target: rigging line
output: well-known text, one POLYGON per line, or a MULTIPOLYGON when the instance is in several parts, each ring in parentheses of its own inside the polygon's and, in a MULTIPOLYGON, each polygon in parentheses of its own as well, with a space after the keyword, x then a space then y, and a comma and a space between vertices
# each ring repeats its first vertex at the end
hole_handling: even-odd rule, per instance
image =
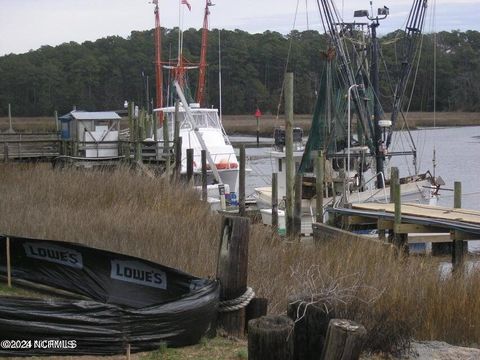
MULTIPOLYGON (((281 89, 279 100, 277 108, 276 121, 278 121, 279 117, 280 109, 282 102, 283 95, 285 86, 285 80, 288 69, 291 53, 293 40, 293 36, 290 37, 290 38, 286 61, 284 71, 281 89)), ((300 0, 297 0, 296 8, 294 18, 294 20, 291 33, 289 34, 292 34, 296 27, 296 24, 299 6, 300 0)))
MULTIPOLYGON (((337 8, 332 0, 323 0, 321 3, 321 8, 319 0, 317 0, 321 14, 325 17, 325 21, 328 26, 329 39, 337 51, 337 55, 341 62, 339 67, 341 80, 344 86, 350 85, 356 83, 351 65, 351 59, 343 37, 342 32, 338 28, 341 23, 337 8), (323 8, 323 15, 321 9, 323 8)), ((370 121, 365 118, 365 112, 364 105, 360 99, 359 91, 355 87, 353 100, 360 116, 362 125, 366 132, 373 133, 373 127, 370 121)))
MULTIPOLYGON (((407 121, 407 118, 409 110, 411 106, 412 101, 415 88, 418 76, 420 62, 422 53, 423 43, 425 36, 422 31, 421 39, 415 54, 414 57, 418 55, 417 62, 415 70, 415 74, 409 99, 406 111, 407 115, 406 117, 405 115, 405 121, 407 121)), ((418 157, 418 167, 420 167, 421 161, 424 152, 425 146, 425 142, 422 147, 422 149, 418 157)), ((413 70, 412 68, 411 71, 413 70)))
POLYGON ((306 17, 307 26, 307 30, 311 30, 309 28, 309 19, 308 4, 308 0, 305 0, 306 17))
MULTIPOLYGON (((410 143, 409 144, 411 149, 415 151, 417 150, 415 142, 411 133, 411 131, 405 116, 404 112, 400 109, 400 113, 402 117, 403 121, 402 130, 406 128, 406 130, 408 134, 410 139, 410 143)), ((385 58, 384 58, 382 49, 380 47, 380 57, 383 63, 387 77, 387 83, 389 84, 390 90, 393 94, 395 92, 394 91, 392 83, 393 83, 387 66, 385 58)))
MULTIPOLYGON (((410 163, 407 158, 407 156, 402 156, 402 157, 404 161, 407 166, 407 170, 410 176, 412 175, 412 171, 410 167, 410 163)), ((401 129, 401 133, 398 137, 400 140, 402 148, 405 148, 405 143, 404 145, 403 137, 405 136, 404 131, 404 127, 403 125, 401 129)))
MULTIPOLYGON (((437 43, 436 20, 436 0, 433 0, 432 14, 433 40, 433 53, 434 57, 433 76, 434 77, 433 82, 433 106, 434 128, 436 128, 436 120, 437 88, 437 43)), ((435 147, 435 136, 434 138, 434 149, 435 147)))

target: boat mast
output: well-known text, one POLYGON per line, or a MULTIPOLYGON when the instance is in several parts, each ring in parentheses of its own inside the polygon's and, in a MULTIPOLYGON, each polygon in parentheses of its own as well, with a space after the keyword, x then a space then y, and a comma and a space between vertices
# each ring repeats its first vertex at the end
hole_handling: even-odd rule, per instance
MULTIPOLYGON (((383 112, 380 102, 379 66, 379 40, 377 36, 377 29, 380 24, 380 20, 386 19, 389 14, 389 10, 386 6, 382 8, 379 8, 376 16, 369 14, 368 10, 356 10, 353 17, 365 17, 372 22, 369 26, 371 30, 371 56, 370 81, 373 92, 373 142, 374 152, 376 159, 377 188, 385 188, 384 179, 384 161, 386 148, 383 139, 382 129, 380 123, 383 112)), ((373 12, 372 1, 369 2, 372 7, 372 14, 373 12)))
POLYGON ((202 105, 203 103, 205 91, 205 79, 207 62, 206 61, 207 52, 208 34, 208 30, 209 26, 208 21, 208 17, 210 13, 209 8, 211 6, 213 6, 211 0, 206 0, 204 18, 202 31, 201 52, 200 57, 199 72, 198 85, 197 87, 196 102, 202 105))
MULTIPOLYGON (((155 12, 155 59, 156 81, 156 108, 163 108, 163 78, 161 60, 161 32, 159 11, 158 0, 152 0, 155 7, 154 14, 155 12)), ((163 118, 162 113, 159 112, 158 122, 161 127, 163 124, 163 118)))
POLYGON ((379 25, 379 19, 378 17, 372 20, 371 27, 372 46, 371 65, 371 78, 370 80, 372 85, 374 96, 374 120, 373 118, 374 126, 374 140, 376 160, 377 184, 377 188, 384 188, 384 155, 381 149, 383 148, 382 131, 379 123, 382 113, 379 96, 380 95, 379 76, 379 68, 378 64, 379 54, 379 47, 377 34, 376 30, 379 25))

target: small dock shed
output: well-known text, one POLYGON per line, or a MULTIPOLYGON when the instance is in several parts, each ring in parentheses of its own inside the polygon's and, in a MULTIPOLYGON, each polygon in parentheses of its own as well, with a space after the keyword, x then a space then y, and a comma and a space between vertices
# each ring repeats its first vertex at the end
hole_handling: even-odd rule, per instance
POLYGON ((92 112, 74 110, 69 113, 59 117, 61 124, 61 139, 77 142, 80 155, 89 158, 110 157, 114 157, 118 156, 120 122, 121 118, 117 113, 112 111, 92 112))

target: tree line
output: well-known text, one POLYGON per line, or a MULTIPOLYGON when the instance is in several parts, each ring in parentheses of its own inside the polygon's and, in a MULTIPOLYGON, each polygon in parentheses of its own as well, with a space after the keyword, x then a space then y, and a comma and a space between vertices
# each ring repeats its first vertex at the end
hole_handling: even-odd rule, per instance
MULTIPOLYGON (((74 105, 79 109, 90 110, 117 110, 123 108, 124 100, 132 100, 139 104, 147 104, 147 93, 154 99, 155 89, 154 52, 154 31, 133 31, 127 39, 117 36, 112 36, 80 44, 72 42, 53 47, 43 46, 37 50, 22 54, 11 54, 0 57, 0 115, 6 115, 8 103, 12 104, 16 116, 34 116, 51 115, 55 109, 64 114, 71 110, 74 105)), ((319 79, 323 69, 323 53, 327 48, 326 36, 316 31, 293 31, 287 35, 269 31, 253 35, 240 30, 210 30, 209 35, 206 104, 217 108, 219 101, 219 84, 218 80, 219 60, 219 35, 222 66, 222 92, 223 114, 252 114, 258 105, 264 113, 276 113, 280 97, 287 55, 291 54, 288 69, 295 73, 295 113, 311 113, 320 87, 319 79)), ((410 106, 410 111, 432 111, 435 105, 437 111, 480 111, 480 31, 452 31, 425 35, 421 43, 422 49, 418 70, 413 75, 416 84, 410 106), (436 61, 436 92, 434 88, 434 61, 436 61)), ((390 108, 392 83, 388 81, 390 72, 395 72, 399 65, 399 50, 395 40, 400 33, 394 32, 382 37, 382 87, 384 95, 381 100, 386 112, 390 108)), ((184 32, 184 55, 188 61, 195 63, 199 61, 201 41, 201 30, 190 29, 184 32)), ((162 45, 163 61, 176 58, 178 29, 162 29, 162 45)), ((197 83, 198 70, 188 71, 187 79, 193 94, 197 83)), ((164 81, 164 93, 168 93, 168 81, 164 81)), ((169 74, 165 70, 163 79, 168 80, 169 74)))

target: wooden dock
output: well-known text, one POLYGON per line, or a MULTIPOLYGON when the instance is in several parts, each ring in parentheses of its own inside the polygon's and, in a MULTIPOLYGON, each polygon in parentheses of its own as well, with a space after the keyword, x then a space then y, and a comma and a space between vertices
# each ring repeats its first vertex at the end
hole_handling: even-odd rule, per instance
POLYGON ((133 161, 139 159, 146 164, 164 166, 166 162, 174 160, 175 147, 173 142, 153 141, 134 141, 124 140, 95 142, 91 141, 62 140, 59 133, 0 133, 0 160, 7 162, 63 162, 75 163, 78 165, 86 164, 90 168, 93 164, 106 165, 118 165, 123 161, 133 161), (98 157, 86 156, 86 149, 92 150, 107 149, 118 150, 118 156, 98 157))
MULTIPOLYGON (((402 216, 407 215, 425 218, 428 219, 434 219, 458 222, 462 223, 475 224, 480 225, 480 211, 457 208, 451 208, 411 203, 406 203, 401 206, 402 212, 402 216)), ((361 203, 359 204, 352 204, 352 208, 356 209, 374 211, 382 211, 394 214, 394 204, 392 203, 387 204, 371 203, 361 203)))
POLYGON ((363 225, 369 226, 374 225, 380 230, 394 230, 394 232, 406 234, 411 233, 442 233, 456 231, 458 235, 462 234, 463 240, 480 240, 480 211, 457 208, 453 208, 407 203, 401 205, 401 223, 395 224, 395 205, 391 203, 390 204, 370 203, 360 203, 358 204, 352 204, 352 208, 339 208, 329 209, 330 212, 340 215, 346 218, 344 223, 346 226, 363 225))
POLYGON ((342 220, 343 227, 349 229, 378 229, 379 240, 387 241, 386 233, 388 230, 388 240, 408 252, 408 244, 415 243, 438 243, 451 244, 452 261, 454 268, 459 266, 463 260, 463 256, 467 251, 467 241, 480 240, 480 211, 457 208, 451 208, 411 203, 399 204, 359 203, 352 204, 351 208, 334 208, 327 210, 342 220))

